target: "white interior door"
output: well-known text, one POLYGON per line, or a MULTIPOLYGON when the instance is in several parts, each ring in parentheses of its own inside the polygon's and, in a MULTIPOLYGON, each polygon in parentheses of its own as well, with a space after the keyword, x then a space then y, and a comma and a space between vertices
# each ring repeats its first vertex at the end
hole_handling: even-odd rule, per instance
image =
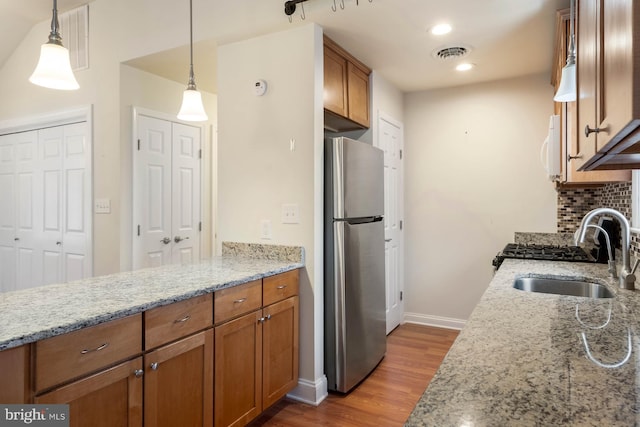
POLYGON ((0 212, 0 292, 10 291, 15 289, 16 274, 16 236, 15 231, 16 205, 13 201, 15 200, 16 184, 16 148, 14 135, 5 135, 0 137, 0 200, 2 200, 4 205, 0 212))
POLYGON ((134 237, 134 269, 141 268, 159 266, 170 262, 172 237, 171 230, 171 164, 172 150, 171 123, 167 121, 139 115, 137 122, 138 136, 134 170, 135 191, 134 198, 134 205, 137 210, 136 219, 138 237, 134 237))
POLYGON ((402 168, 402 126, 389 117, 381 115, 378 121, 378 137, 377 146, 384 151, 384 201, 385 255, 387 333, 389 333, 402 322, 404 314, 402 260, 403 255, 402 230, 402 197, 403 191, 402 168))
POLYGON ((21 132, 0 136, 0 197, 7 202, 8 208, 0 210, 0 290, 5 291, 32 287, 84 278, 92 275, 91 160, 90 134, 87 121, 73 124, 53 126, 36 130, 21 132))
POLYGON ((200 255, 199 233, 200 225, 200 143, 200 129, 174 122, 172 127, 173 145, 172 168, 172 224, 173 238, 172 263, 188 263, 199 259, 200 255))
POLYGON ((200 258, 200 177, 200 153, 201 137, 200 128, 181 124, 140 114, 136 116, 137 138, 134 156, 134 223, 136 228, 133 242, 133 269, 163 265, 169 263, 191 262, 200 258))

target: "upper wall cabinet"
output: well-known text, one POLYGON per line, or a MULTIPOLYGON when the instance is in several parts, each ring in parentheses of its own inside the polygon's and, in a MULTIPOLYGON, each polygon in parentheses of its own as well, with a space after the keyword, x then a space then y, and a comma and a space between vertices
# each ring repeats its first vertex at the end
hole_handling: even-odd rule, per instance
POLYGON ((631 169, 640 167, 640 74, 637 70, 640 63, 640 4, 631 0, 578 0, 577 68, 578 90, 577 113, 577 136, 578 148, 576 165, 579 170, 631 169))
POLYGON ((369 76, 372 71, 329 38, 324 36, 324 94, 325 128, 334 132, 369 128, 370 124, 369 93, 369 76))
MULTIPOLYGON (((580 185, 627 181, 631 180, 631 172, 626 170, 577 171, 579 150, 577 115, 577 102, 562 103, 556 102, 554 106, 554 113, 560 116, 561 130, 561 148, 560 153, 561 177, 558 183, 559 188, 580 185)), ((551 82, 555 91, 559 87, 562 68, 565 67, 570 36, 570 9, 565 9, 557 12, 556 42, 551 82)))

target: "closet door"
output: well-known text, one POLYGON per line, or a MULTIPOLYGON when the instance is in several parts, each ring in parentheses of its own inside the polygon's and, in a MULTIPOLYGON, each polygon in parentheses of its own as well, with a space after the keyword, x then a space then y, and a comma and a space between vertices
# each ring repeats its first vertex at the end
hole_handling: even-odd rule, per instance
POLYGON ((172 130, 173 147, 172 168, 172 228, 173 236, 172 263, 188 263, 199 259, 200 189, 200 128, 173 123, 172 130))
POLYGON ((199 128, 143 115, 137 115, 137 139, 134 151, 134 187, 133 206, 134 212, 133 269, 158 266, 171 263, 187 263, 200 259, 200 217, 201 213, 200 154, 201 137, 199 128))
POLYGON ((2 209, 0 209, 0 292, 10 291, 15 289, 16 268, 16 259, 15 252, 16 240, 15 229, 16 207, 14 202, 15 198, 16 176, 16 146, 12 135, 0 136, 0 200, 6 201, 2 209))

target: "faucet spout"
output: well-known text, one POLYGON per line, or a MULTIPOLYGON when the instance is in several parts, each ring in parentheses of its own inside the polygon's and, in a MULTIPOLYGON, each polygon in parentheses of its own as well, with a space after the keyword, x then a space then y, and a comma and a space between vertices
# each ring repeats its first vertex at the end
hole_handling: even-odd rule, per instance
POLYGON ((622 241, 622 270, 619 277, 620 279, 619 286, 624 289, 634 290, 635 286, 635 277, 634 272, 638 265, 638 260, 631 268, 630 243, 630 225, 626 217, 618 211, 610 208, 596 208, 587 213, 583 218, 579 227, 574 237, 575 243, 577 245, 584 242, 586 235, 587 228, 592 227, 591 223, 596 216, 603 214, 614 217, 620 224, 622 241))

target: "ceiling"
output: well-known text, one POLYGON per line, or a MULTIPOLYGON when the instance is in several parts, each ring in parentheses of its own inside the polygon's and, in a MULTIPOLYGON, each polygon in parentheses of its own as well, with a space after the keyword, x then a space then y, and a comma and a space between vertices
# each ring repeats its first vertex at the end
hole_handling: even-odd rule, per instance
MULTIPOLYGON (((276 31, 315 22, 324 28, 324 32, 350 52, 404 92, 408 92, 509 78, 536 73, 550 72, 555 34, 555 11, 569 6, 569 0, 338 0, 336 10, 332 12, 333 0, 309 0, 305 5, 305 19, 301 19, 302 9, 299 4, 290 24, 283 12, 284 1, 269 0, 277 10, 264 17, 263 31, 276 31), (475 64, 475 69, 463 73, 452 70, 458 61, 437 59, 432 54, 442 47, 463 46, 470 50, 464 60, 475 64), (447 21, 454 29, 446 36, 436 37, 427 31, 436 24, 447 21)), ((3 30, 3 40, 0 44, 0 64, 2 64, 35 23, 50 19, 51 3, 46 0, 0 0, 0 26, 3 30)), ((188 76, 189 48, 184 46, 127 61, 127 64, 178 82, 186 84, 188 76)), ((238 40, 256 35, 236 33, 221 40, 203 40, 194 42, 194 65, 196 81, 199 89, 215 93, 216 45, 233 40, 238 40)), ((62 12, 86 3, 90 0, 58 0, 58 9, 62 12)), ((250 27, 239 22, 238 28, 250 27)))

